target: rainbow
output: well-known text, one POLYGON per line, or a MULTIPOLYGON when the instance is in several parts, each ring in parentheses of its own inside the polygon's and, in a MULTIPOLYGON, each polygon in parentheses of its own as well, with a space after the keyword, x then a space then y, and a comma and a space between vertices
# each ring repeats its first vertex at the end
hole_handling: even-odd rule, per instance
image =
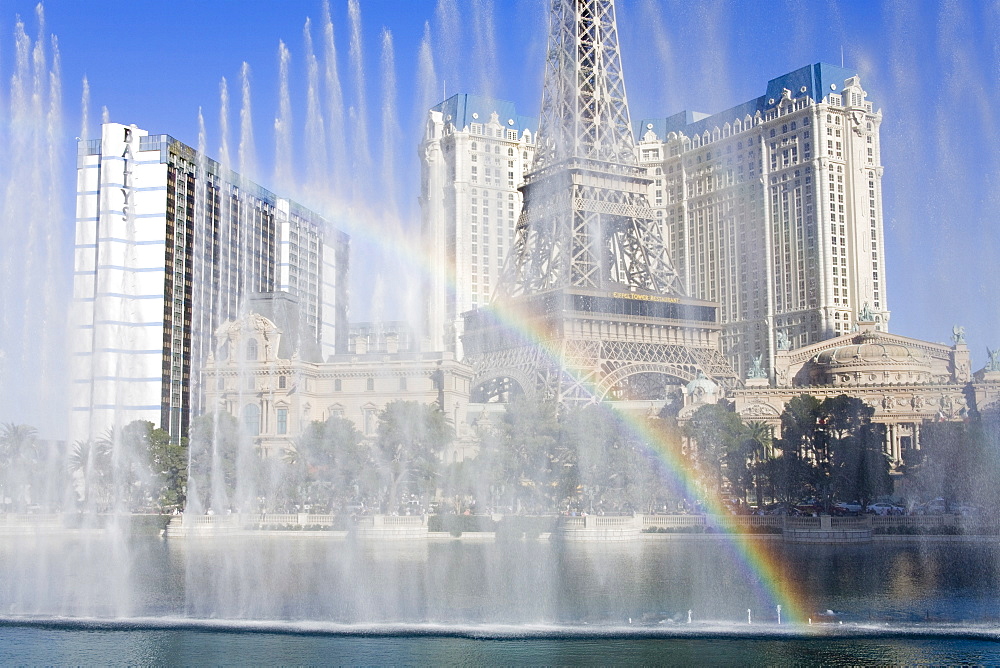
MULTIPOLYGON (((744 576, 755 583, 759 594, 775 607, 781 605, 781 619, 793 624, 806 625, 812 607, 802 588, 784 573, 775 549, 775 541, 762 540, 752 535, 727 530, 724 543, 745 567, 744 576)), ((725 515, 729 512, 719 500, 698 493, 699 486, 697 477, 687 461, 665 443, 662 436, 644 416, 621 411, 609 406, 616 415, 617 419, 641 445, 649 459, 658 463, 657 467, 666 482, 687 490, 691 496, 696 497, 710 514, 725 515)), ((351 235, 357 235, 389 252, 398 260, 406 263, 422 274, 429 274, 437 269, 421 253, 414 253, 404 234, 376 234, 376 226, 348 225, 351 235)), ((559 364, 561 352, 553 345, 553 341, 518 313, 495 300, 489 307, 499 324, 522 339, 525 344, 537 345, 551 362, 559 364)), ((347 207, 351 212, 345 217, 354 218, 364 211, 355 206, 347 207)), ((379 217, 373 212, 368 212, 375 220, 379 217)), ((454 281, 447 288, 454 290, 454 281)))
MULTIPOLYGON (((804 625, 809 621, 810 603, 803 590, 784 573, 774 547, 775 541, 760 539, 752 535, 727 530, 724 543, 745 566, 745 576, 754 582, 759 593, 776 607, 781 605, 781 619, 789 623, 804 625)), ((622 425, 642 444, 647 456, 659 464, 658 468, 666 478, 665 482, 680 486, 700 501, 709 514, 726 515, 730 513, 719 499, 698 494, 699 485, 695 473, 675 448, 668 447, 662 436, 644 416, 618 410, 608 404, 602 403, 615 413, 618 423, 622 425)), ((526 343, 537 345, 551 361, 559 362, 560 352, 553 345, 552 340, 515 312, 496 300, 489 306, 500 324, 520 337, 526 343)))

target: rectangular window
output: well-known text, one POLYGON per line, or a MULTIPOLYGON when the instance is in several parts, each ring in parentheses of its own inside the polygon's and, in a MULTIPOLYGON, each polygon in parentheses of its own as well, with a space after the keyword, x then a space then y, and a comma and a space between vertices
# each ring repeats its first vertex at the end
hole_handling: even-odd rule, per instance
POLYGON ((276 412, 276 427, 278 436, 287 434, 287 414, 288 412, 286 408, 279 408, 276 412))

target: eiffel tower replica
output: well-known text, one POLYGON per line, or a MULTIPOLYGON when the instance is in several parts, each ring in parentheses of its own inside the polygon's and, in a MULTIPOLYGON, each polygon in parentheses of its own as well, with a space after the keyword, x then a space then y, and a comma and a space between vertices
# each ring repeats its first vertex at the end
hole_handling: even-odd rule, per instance
POLYGON ((523 206, 497 290, 489 307, 465 313, 465 361, 475 369, 472 401, 505 401, 515 392, 567 402, 664 398, 668 388, 704 375, 727 389, 739 382, 721 351, 717 304, 687 297, 669 258, 661 230, 645 195, 651 180, 637 163, 621 63, 613 0, 552 0, 541 115, 534 162, 522 188, 523 206))

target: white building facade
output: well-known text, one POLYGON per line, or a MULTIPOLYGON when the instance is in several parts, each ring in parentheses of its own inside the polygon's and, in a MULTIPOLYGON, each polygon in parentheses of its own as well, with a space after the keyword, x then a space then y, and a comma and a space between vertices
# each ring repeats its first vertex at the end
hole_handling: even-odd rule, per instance
POLYGON ((515 225, 521 211, 521 195, 518 189, 533 160, 537 119, 518 115, 513 103, 467 94, 454 95, 430 110, 419 152, 422 172, 421 186, 422 236, 429 271, 423 335, 429 350, 454 352, 461 359, 462 313, 488 304, 496 286, 508 251, 512 245, 515 225))
POLYGON ((134 126, 105 123, 100 138, 80 143, 78 155, 74 289, 71 315, 72 341, 71 440, 101 437, 109 427, 147 419, 176 437, 185 436, 192 412, 201 410, 204 396, 198 379, 218 325, 241 312, 251 294, 284 290, 296 298, 303 313, 303 333, 321 341, 332 354, 340 337, 346 346, 348 237, 330 228, 321 217, 246 180, 168 135, 153 135, 134 126))
POLYGON ((338 417, 350 420, 367 441, 377 437, 379 415, 392 401, 413 401, 438 407, 455 428, 457 438, 443 455, 446 462, 461 461, 479 451, 468 422, 468 403, 473 371, 448 352, 421 352, 400 350, 397 333, 391 332, 379 340, 359 333, 350 354, 334 355, 321 362, 300 358, 285 341, 285 331, 274 321, 253 311, 222 324, 216 332, 216 346, 205 367, 207 406, 210 411, 222 411, 234 416, 263 457, 276 457, 295 449, 295 442, 312 422, 338 417), (382 344, 368 349, 368 343, 382 344))
POLYGON ((665 119, 643 121, 640 127, 639 160, 654 180, 649 199, 663 225, 673 261, 690 296, 719 302, 724 350, 739 375, 745 375, 759 354, 765 369, 772 369, 777 350, 797 348, 850 332, 856 324, 856 313, 868 306, 880 331, 887 331, 889 314, 886 295, 879 131, 882 114, 874 109, 854 70, 816 63, 769 81, 765 95, 713 116, 685 111, 665 119))

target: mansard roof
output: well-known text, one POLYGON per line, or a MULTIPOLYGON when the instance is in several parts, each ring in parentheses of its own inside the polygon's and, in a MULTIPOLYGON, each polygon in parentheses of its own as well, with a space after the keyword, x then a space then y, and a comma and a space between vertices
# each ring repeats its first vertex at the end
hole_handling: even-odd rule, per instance
POLYGON ((463 93, 454 95, 433 107, 431 111, 438 111, 443 114, 445 122, 453 124, 460 130, 466 129, 473 123, 480 123, 485 124, 489 122, 493 113, 497 113, 499 122, 503 127, 517 130, 520 136, 525 130, 530 130, 533 135, 537 132, 538 118, 518 114, 514 102, 496 99, 484 96, 463 93))
POLYGON ((661 141, 671 132, 683 133, 690 137, 747 117, 774 107, 782 98, 783 89, 790 91, 792 100, 804 97, 819 101, 832 92, 839 93, 847 79, 858 76, 857 71, 825 63, 815 63, 798 69, 770 80, 763 95, 721 112, 712 115, 699 112, 683 111, 664 118, 642 120, 636 133, 637 138, 643 136, 647 130, 652 130, 661 141))

